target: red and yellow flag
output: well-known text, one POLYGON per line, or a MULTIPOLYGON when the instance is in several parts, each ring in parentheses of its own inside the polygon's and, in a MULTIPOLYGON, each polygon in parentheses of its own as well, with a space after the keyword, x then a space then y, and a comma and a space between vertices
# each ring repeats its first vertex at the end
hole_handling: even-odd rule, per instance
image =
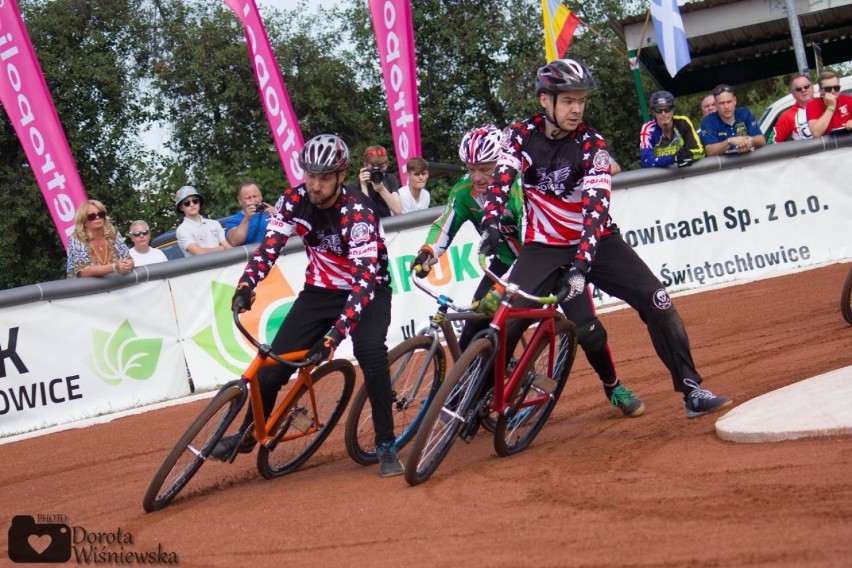
POLYGON ((567 51, 580 20, 570 9, 559 0, 541 0, 543 12, 546 57, 548 62, 562 58, 567 51))

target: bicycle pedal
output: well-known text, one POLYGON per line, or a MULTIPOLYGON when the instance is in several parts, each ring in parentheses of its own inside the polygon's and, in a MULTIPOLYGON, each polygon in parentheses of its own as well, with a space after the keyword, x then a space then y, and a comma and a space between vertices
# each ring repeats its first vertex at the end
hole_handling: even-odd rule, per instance
POLYGON ((532 386, 541 392, 547 394, 552 394, 556 389, 557 383, 552 379, 546 375, 538 373, 535 376, 532 383, 532 386))
POLYGON ((313 423, 312 419, 308 417, 305 409, 296 409, 292 414, 289 421, 290 425, 304 434, 312 427, 313 423))

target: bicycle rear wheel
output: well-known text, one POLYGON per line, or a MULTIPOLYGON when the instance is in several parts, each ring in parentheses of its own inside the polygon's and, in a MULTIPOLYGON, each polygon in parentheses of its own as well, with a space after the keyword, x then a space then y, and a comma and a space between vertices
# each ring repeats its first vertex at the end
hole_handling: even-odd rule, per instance
POLYGON ((523 372, 522 378, 515 387, 507 400, 511 404, 521 404, 525 401, 535 399, 549 392, 551 396, 545 403, 521 408, 512 416, 501 415, 498 419, 494 435, 494 446, 497 454, 504 457, 518 453, 527 448, 542 428, 560 397, 574 361, 577 343, 577 331, 575 325, 566 319, 556 316, 555 327, 556 350, 552 374, 549 367, 549 343, 546 338, 534 346, 534 355, 523 372))
POLYGON ((455 441, 460 430, 470 417, 471 412, 477 403, 482 384, 489 376, 490 364, 495 347, 489 338, 480 338, 468 347, 462 356, 449 372, 428 408, 415 437, 405 466, 405 479, 408 484, 414 486, 427 480, 444 459, 455 441))
POLYGON ((288 474, 294 471, 313 455, 329 435, 343 414, 354 389, 355 371, 351 363, 345 360, 334 360, 315 368, 310 375, 313 388, 313 397, 307 385, 302 385, 294 398, 270 431, 276 433, 272 440, 260 446, 257 461, 258 470, 264 478, 270 479, 288 474))
POLYGON ((842 315, 848 324, 852 325, 852 270, 850 270, 848 274, 842 290, 840 305, 842 315))
POLYGON ((234 381, 225 385, 198 416, 168 455, 154 477, 143 499, 143 507, 146 512, 156 511, 168 505, 186 485, 207 459, 213 448, 236 417, 246 398, 246 387, 244 381, 234 381))
MULTIPOLYGON (((388 354, 393 395, 392 408, 394 431, 398 434, 394 444, 398 450, 404 447, 413 437, 428 406, 438 389, 446 371, 446 354, 437 339, 430 336, 415 336, 396 346, 388 354)), ((345 427, 345 440, 347 451, 353 460, 362 465, 370 465, 378 462, 375 450, 375 432, 372 419, 372 408, 368 401, 366 389, 362 384, 352 403, 345 427)))

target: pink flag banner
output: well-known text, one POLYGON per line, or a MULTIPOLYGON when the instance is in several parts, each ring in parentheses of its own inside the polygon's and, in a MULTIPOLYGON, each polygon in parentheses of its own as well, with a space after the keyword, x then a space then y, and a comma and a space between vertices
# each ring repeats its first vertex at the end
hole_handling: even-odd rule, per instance
POLYGON ((63 244, 67 249, 68 237, 73 231, 76 210, 87 198, 66 138, 29 36, 15 0, 0 0, 0 100, 19 138, 63 244))
POLYGON ((244 27, 247 44, 256 78, 259 93, 270 126, 277 150, 291 187, 295 187, 304 181, 304 172, 298 162, 298 154, 304 144, 304 140, 290 99, 268 37, 259 14, 254 0, 224 0, 225 4, 237 15, 244 27))
POLYGON ((409 158, 421 155, 421 149, 414 41, 411 7, 409 0, 369 0, 369 6, 380 57, 388 104, 392 133, 397 160, 400 165, 400 179, 404 184, 406 180, 406 164, 409 158))

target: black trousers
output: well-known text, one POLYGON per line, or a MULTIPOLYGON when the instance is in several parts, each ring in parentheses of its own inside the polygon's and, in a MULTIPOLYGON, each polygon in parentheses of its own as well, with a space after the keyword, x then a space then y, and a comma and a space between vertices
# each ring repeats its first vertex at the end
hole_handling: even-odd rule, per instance
MULTIPOLYGON (((392 410, 392 394, 387 354, 386 338, 391 319, 391 305, 392 291, 388 285, 376 287, 374 298, 364 309, 357 325, 351 334, 354 355, 361 367, 368 396, 372 409, 372 416, 377 445, 395 440, 392 410)), ((349 292, 332 290, 306 285, 296 299, 271 344, 274 354, 310 348, 329 331, 342 312, 349 292)), ((295 369, 284 365, 275 365, 261 370, 258 377, 262 396, 264 416, 268 417, 271 413, 279 390, 288 381, 295 369)), ((244 426, 251 422, 250 411, 245 419, 244 426)))
MULTIPOLYGON (((656 352, 671 374, 675 391, 687 392, 682 380, 689 378, 700 384, 701 378, 695 368, 685 327, 663 285, 630 246, 617 233, 601 238, 587 281, 607 293, 624 301, 637 311, 646 325, 656 352)), ((523 290, 536 294, 543 295, 556 291, 564 268, 572 265, 577 247, 561 247, 532 243, 523 247, 510 275, 510 281, 518 284, 523 290)), ((583 298, 577 298, 561 306, 567 318, 577 323, 589 318, 589 303, 583 298)))

